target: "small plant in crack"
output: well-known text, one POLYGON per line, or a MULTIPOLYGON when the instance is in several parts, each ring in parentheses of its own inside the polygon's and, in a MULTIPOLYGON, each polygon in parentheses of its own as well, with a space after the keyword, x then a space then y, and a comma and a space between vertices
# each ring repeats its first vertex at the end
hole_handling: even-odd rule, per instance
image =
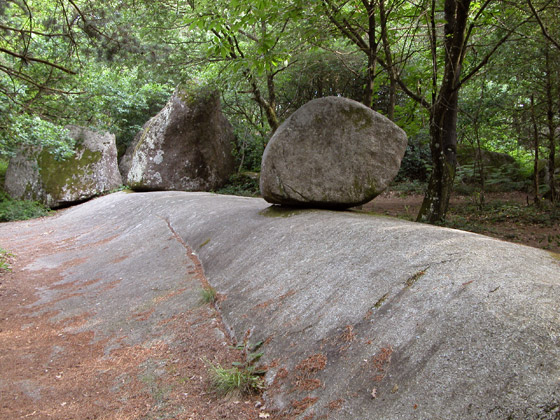
POLYGON ((200 301, 204 304, 212 303, 216 302, 218 294, 217 293, 216 289, 208 285, 209 286, 203 287, 200 291, 200 301))
POLYGON ((264 381, 264 376, 267 370, 257 365, 264 352, 257 352, 264 342, 260 342, 252 346, 247 343, 234 347, 234 349, 241 350, 244 361, 238 362, 233 362, 231 368, 226 368, 219 364, 214 364, 206 359, 205 362, 208 365, 211 377, 211 384, 213 388, 219 395, 224 396, 234 394, 246 395, 259 392, 263 390, 265 386, 264 381))

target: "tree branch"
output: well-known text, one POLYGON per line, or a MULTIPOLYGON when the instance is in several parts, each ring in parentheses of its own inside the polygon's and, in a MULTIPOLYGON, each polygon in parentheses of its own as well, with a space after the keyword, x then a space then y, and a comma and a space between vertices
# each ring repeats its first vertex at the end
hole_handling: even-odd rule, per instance
POLYGON ((543 34, 556 48, 560 50, 560 43, 551 36, 545 26, 539 14, 533 5, 531 0, 527 0, 529 6, 533 15, 536 19, 540 27, 543 34))
POLYGON ((6 49, 1 47, 0 48, 0 52, 10 55, 23 60, 24 62, 31 61, 37 62, 43 64, 56 68, 69 74, 78 74, 73 71, 61 66, 43 59, 36 58, 29 56, 22 55, 6 49))
POLYGON ((85 94, 85 91, 78 91, 80 92, 72 91, 65 91, 49 87, 45 85, 39 83, 35 81, 29 76, 21 72, 16 71, 11 68, 0 64, 0 70, 10 76, 15 78, 20 79, 34 86, 39 89, 49 91, 54 93, 70 95, 76 95, 85 94))

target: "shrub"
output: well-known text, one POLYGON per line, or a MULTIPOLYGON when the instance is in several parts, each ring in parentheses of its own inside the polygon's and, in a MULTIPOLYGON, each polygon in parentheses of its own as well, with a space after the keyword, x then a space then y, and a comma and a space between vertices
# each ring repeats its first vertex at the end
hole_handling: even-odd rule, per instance
POLYGON ((227 183, 221 188, 216 191, 216 193, 221 194, 255 197, 260 195, 259 180, 259 175, 254 172, 242 172, 230 176, 227 183))
MULTIPOLYGON (((484 186, 487 191, 515 191, 526 190, 530 184, 530 180, 523 177, 520 167, 516 162, 511 164, 504 164, 500 166, 487 166, 484 168, 485 174, 484 186)), ((469 194, 473 192, 480 183, 480 172, 478 167, 473 164, 466 164, 458 166, 455 179, 455 191, 459 193, 464 193, 469 194)))
POLYGON ((421 145, 409 144, 402 160, 400 169, 395 179, 398 183, 405 180, 415 180, 423 182, 428 180, 431 169, 431 153, 428 145, 421 145))
POLYGON ((40 203, 31 201, 21 200, 11 200, 5 193, 0 191, 0 222, 6 222, 31 219, 48 215, 49 209, 40 203))

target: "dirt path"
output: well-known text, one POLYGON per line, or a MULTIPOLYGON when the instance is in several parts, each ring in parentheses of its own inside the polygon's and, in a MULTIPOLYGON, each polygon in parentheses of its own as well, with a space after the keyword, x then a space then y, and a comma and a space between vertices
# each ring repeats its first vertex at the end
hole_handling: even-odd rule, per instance
MULTIPOLYGON (((532 205, 532 200, 525 192, 510 192, 506 193, 486 193, 486 209, 481 211, 476 208, 472 197, 457 195, 453 195, 450 201, 450 209, 447 216, 448 226, 462 230, 466 230, 504 240, 560 253, 560 226, 557 221, 547 217, 547 209, 539 210, 532 205)), ((420 194, 403 195, 396 191, 387 191, 363 206, 363 210, 410 220, 414 220, 419 211, 424 196, 420 194)))
MULTIPOLYGON (((168 318, 155 319, 158 307, 136 308, 123 319, 113 319, 122 326, 111 334, 99 334, 96 323, 105 322, 95 318, 95 304, 74 315, 62 313, 61 306, 77 299, 84 305, 91 305, 93 295, 109 294, 118 287, 119 280, 103 279, 79 279, 68 282, 64 279, 73 268, 85 263, 83 256, 57 265, 61 255, 77 252, 82 245, 68 237, 62 240, 52 227, 52 217, 41 220, 12 224, 11 235, 3 230, 2 245, 16 255, 11 259, 12 271, 0 273, 0 367, 1 419, 186 419, 255 419, 268 414, 256 408, 261 404, 259 397, 222 399, 208 390, 209 374, 203 359, 227 366, 240 357, 239 352, 232 350, 218 313, 211 305, 196 306, 168 318), (32 230, 41 234, 31 237, 32 230), (39 264, 41 270, 32 269, 39 264)), ((183 287, 163 294, 153 304, 160 305, 184 293, 190 293, 205 280, 196 257, 183 249, 184 258, 190 259, 183 287)), ((102 242, 89 246, 90 253, 101 252, 102 242)), ((115 255, 115 262, 126 257, 115 255)))

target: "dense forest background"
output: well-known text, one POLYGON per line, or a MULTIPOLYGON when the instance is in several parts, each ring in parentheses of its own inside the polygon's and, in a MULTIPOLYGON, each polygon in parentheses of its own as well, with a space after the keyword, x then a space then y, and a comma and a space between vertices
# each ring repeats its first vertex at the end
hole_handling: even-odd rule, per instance
POLYGON ((252 0, 186 0, 0 0, 0 169, 5 170, 9 157, 22 145, 42 144, 62 158, 72 152, 72 144, 63 127, 71 123, 110 131, 116 135, 120 154, 145 122, 159 111, 177 86, 195 90, 209 85, 221 90, 223 108, 237 134, 235 150, 239 171, 258 171, 262 153, 270 136, 286 117, 309 100, 334 94, 358 100, 391 119, 409 134, 409 146, 398 178, 421 185, 426 195, 417 220, 435 223, 445 219, 452 189, 463 188, 466 181, 482 206, 485 192, 497 183, 528 192, 535 204, 558 201, 556 148, 560 131, 560 5, 557 0, 344 0, 252 0), (492 166, 485 157, 486 151, 506 153, 515 159, 492 166), (457 155, 471 155, 457 166, 457 155))

